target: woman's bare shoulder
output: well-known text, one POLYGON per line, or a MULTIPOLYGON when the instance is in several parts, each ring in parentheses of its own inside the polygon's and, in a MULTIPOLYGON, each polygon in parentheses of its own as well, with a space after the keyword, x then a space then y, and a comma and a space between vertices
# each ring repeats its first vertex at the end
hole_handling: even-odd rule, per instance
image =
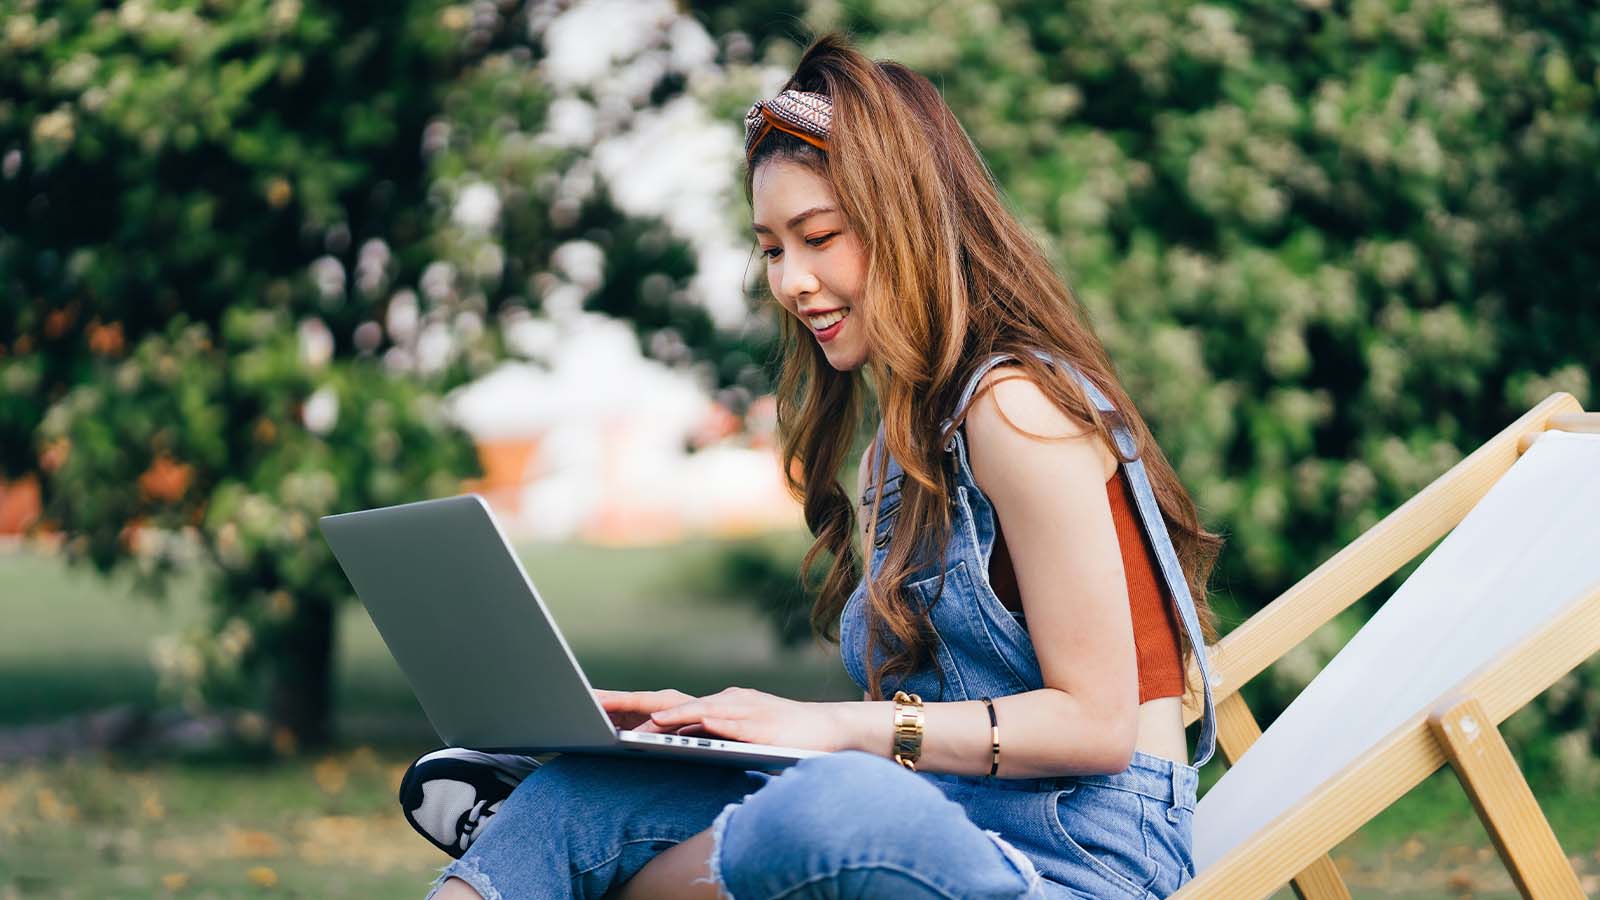
POLYGON ((1003 469, 998 462, 1040 457, 1031 451, 1034 445, 1059 446, 1062 451, 1050 455, 1066 459, 1094 460, 1104 482, 1115 474, 1118 464, 1117 456, 1100 436, 1093 423, 1059 408, 1042 387, 1018 367, 1000 366, 985 374, 966 418, 966 427, 974 472, 981 480, 980 467, 991 472, 1003 469))

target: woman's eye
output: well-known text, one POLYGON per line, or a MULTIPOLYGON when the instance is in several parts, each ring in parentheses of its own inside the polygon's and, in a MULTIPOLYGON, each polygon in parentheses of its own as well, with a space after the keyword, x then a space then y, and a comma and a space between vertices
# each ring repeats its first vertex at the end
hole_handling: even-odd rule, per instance
MULTIPOLYGON (((839 233, 835 232, 823 235, 813 238, 807 239, 806 243, 814 247, 821 247, 839 233)), ((767 260, 774 260, 782 251, 782 247, 774 247, 770 248, 764 248, 760 251, 767 260)))

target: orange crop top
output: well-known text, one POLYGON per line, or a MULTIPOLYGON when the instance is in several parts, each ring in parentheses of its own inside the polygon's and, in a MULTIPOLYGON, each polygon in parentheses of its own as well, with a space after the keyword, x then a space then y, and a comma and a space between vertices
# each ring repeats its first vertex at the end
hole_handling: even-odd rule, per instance
MULTIPOLYGON (((1157 562, 1145 540, 1128 484, 1120 467, 1106 484, 1129 591, 1137 660, 1140 703, 1159 697, 1180 696, 1184 693, 1184 678, 1176 617, 1168 593, 1157 573, 1157 562)), ((1020 593, 1004 539, 996 520, 996 536, 989 567, 991 584, 1004 605, 1013 610, 1021 609, 1020 593)))

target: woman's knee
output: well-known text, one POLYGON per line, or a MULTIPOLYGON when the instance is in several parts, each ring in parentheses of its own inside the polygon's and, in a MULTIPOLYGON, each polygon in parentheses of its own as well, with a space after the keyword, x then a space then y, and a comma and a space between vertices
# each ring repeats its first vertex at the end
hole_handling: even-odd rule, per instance
POLYGON ((889 759, 858 751, 849 751, 808 758, 789 769, 744 802, 738 813, 739 827, 763 834, 769 840, 797 842, 821 851, 831 844, 846 849, 860 847, 864 841, 884 838, 886 829, 939 814, 962 816, 961 808, 947 800, 937 788, 889 759))
POLYGON ((858 751, 810 758, 794 766, 741 803, 729 805, 713 824, 711 876, 736 896, 762 896, 802 890, 815 884, 816 895, 923 897, 1029 897, 1039 877, 1030 862, 1006 859, 999 845, 968 819, 965 810, 929 781, 887 759, 858 751))

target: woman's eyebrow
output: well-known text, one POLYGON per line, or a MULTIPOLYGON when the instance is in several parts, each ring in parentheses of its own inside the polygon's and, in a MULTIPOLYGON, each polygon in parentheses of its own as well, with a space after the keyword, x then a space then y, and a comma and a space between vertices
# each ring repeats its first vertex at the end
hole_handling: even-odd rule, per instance
MULTIPOLYGON (((787 228, 791 229, 808 218, 822 213, 837 212, 833 206, 816 206, 801 212, 790 218, 786 224, 787 228)), ((771 234, 772 230, 766 226, 757 223, 752 226, 754 232, 771 234)))

